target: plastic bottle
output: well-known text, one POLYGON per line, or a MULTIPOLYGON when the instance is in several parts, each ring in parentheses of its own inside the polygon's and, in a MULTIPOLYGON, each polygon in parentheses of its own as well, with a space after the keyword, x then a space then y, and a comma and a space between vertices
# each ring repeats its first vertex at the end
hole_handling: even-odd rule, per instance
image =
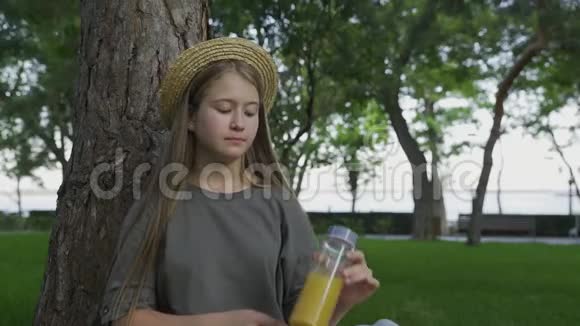
POLYGON ((290 317, 289 326, 328 326, 330 319, 335 308, 344 283, 341 274, 342 270, 348 265, 346 254, 355 248, 358 235, 351 230, 343 226, 331 226, 322 242, 318 257, 307 277, 305 284, 290 317))

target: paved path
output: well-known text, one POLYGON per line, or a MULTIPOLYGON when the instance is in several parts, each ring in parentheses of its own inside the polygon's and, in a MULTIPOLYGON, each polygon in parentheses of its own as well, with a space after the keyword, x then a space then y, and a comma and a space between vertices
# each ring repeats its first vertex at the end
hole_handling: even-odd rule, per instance
MULTIPOLYGON (((485 243, 488 242, 513 243, 541 243, 559 245, 580 245, 580 238, 551 237, 521 237, 499 236, 483 236, 481 240, 485 243)), ((373 239, 392 240, 410 240, 412 236, 406 235, 366 235, 365 238, 373 239)), ((438 238, 438 240, 460 242, 466 242, 466 236, 462 235, 455 236, 442 236, 438 238)))

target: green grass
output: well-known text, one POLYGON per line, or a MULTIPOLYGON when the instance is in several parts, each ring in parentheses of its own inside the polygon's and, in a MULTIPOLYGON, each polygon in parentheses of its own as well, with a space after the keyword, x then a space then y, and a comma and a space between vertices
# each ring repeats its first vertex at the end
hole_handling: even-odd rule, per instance
MULTIPOLYGON (((477 248, 470 248, 458 243, 361 240, 361 247, 366 253, 369 264, 381 283, 381 288, 370 300, 355 308, 340 325, 371 324, 380 318, 390 318, 402 325, 446 325, 577 325, 580 318, 580 248, 576 246, 554 246, 538 244, 485 244, 477 248)), ((0 325, 30 325, 43 273, 48 240, 47 233, 11 234, 0 234, 0 325)))
POLYGON ((32 325, 34 311, 41 285, 47 253, 49 234, 42 232, 23 233, 19 232, 1 232, 0 237, 0 325, 32 325))
POLYGON ((368 256, 368 263, 381 283, 380 289, 370 300, 356 308, 344 321, 344 325, 364 323, 387 317, 403 325, 446 325, 578 325, 580 320, 580 248, 576 246, 554 246, 539 244, 485 244, 477 248, 471 248, 459 243, 439 242, 433 243, 402 241, 375 241, 363 241, 361 246, 368 256))

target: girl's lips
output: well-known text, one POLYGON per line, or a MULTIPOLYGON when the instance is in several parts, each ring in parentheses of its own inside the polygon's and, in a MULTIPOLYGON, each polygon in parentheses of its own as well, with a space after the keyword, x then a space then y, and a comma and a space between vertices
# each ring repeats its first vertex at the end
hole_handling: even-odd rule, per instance
POLYGON ((245 139, 241 138, 225 138, 226 141, 237 143, 242 143, 246 141, 245 139))

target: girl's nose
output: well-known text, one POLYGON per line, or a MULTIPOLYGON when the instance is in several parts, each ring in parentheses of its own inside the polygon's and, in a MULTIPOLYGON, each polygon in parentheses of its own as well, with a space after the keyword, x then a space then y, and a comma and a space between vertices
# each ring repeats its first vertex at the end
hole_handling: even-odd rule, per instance
POLYGON ((244 128, 244 118, 242 110, 233 110, 233 113, 231 123, 230 125, 232 129, 239 130, 243 130, 244 128))

